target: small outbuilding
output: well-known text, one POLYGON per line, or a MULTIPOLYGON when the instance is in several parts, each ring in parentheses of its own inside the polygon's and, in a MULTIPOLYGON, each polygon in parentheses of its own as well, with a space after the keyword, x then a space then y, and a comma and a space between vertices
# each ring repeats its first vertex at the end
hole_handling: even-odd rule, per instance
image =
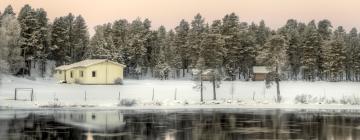
POLYGON ((263 66, 254 66, 253 68, 253 72, 254 74, 252 80, 255 81, 264 81, 266 78, 267 73, 269 73, 269 69, 268 71, 267 67, 263 66))
POLYGON ((55 68, 55 78, 65 83, 89 84, 121 84, 123 79, 123 70, 126 66, 122 64, 105 59, 87 59, 89 60, 84 60, 79 62, 68 65, 63 65, 55 68))

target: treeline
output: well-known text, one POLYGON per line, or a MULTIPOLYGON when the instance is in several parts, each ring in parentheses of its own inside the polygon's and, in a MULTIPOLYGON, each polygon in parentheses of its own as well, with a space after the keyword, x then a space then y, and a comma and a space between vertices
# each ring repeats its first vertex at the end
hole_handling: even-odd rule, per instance
POLYGON ((101 25, 95 26, 95 33, 90 40, 85 20, 80 16, 69 15, 56 18, 51 24, 48 20, 44 9, 33 9, 29 5, 25 5, 17 16, 12 10, 11 6, 7 7, 1 15, 0 33, 1 53, 1 70, 13 73, 19 72, 21 68, 27 70, 31 61, 55 60, 57 65, 68 64, 85 59, 105 58, 127 65, 125 75, 128 77, 139 78, 149 72, 154 78, 168 79, 170 71, 176 72, 177 78, 184 77, 187 70, 196 69, 213 69, 222 77, 231 80, 249 80, 253 74, 252 67, 256 65, 267 65, 260 58, 262 53, 270 52, 271 46, 276 41, 275 36, 285 42, 282 50, 277 50, 285 53, 283 64, 280 71, 282 80, 320 80, 339 81, 343 80, 360 81, 360 38, 356 27, 347 32, 340 26, 334 28, 329 20, 311 21, 308 24, 291 19, 282 27, 276 30, 272 30, 266 26, 264 21, 258 23, 248 23, 239 20, 239 16, 234 13, 225 15, 221 20, 215 20, 211 22, 206 22, 204 17, 198 14, 191 21, 181 20, 174 29, 167 30, 162 26, 155 30, 151 29, 151 23, 149 19, 141 20, 140 18, 130 21, 123 19, 101 25))

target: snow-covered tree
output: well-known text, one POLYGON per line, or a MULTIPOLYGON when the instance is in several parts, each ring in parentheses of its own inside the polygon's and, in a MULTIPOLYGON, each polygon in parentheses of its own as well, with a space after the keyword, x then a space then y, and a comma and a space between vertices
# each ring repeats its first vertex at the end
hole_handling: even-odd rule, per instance
POLYGON ((304 32, 303 34, 302 51, 303 56, 301 61, 303 66, 304 66, 304 79, 314 81, 317 75, 317 74, 320 70, 318 65, 319 59, 318 55, 322 55, 322 52, 320 51, 322 43, 320 34, 317 31, 316 26, 314 21, 311 21, 306 27, 304 32))
POLYGON ((0 11, 0 27, 1 25, 1 19, 6 16, 13 16, 17 15, 15 14, 11 5, 8 5, 4 10, 4 11, 2 14, 0 11))
POLYGON ((236 73, 240 63, 239 60, 239 54, 241 47, 240 32, 239 17, 234 13, 232 13, 227 15, 223 18, 222 35, 224 36, 225 40, 225 47, 227 50, 227 54, 225 58, 224 56, 224 65, 227 75, 230 76, 231 80, 235 80, 236 78, 236 73))
POLYGON ((256 42, 261 46, 263 46, 266 42, 266 40, 270 37, 271 33, 270 29, 267 27, 264 20, 261 20, 259 24, 259 26, 256 33, 256 42))
POLYGON ((289 70, 288 77, 289 79, 296 80, 299 74, 301 65, 301 61, 300 61, 302 56, 301 45, 301 38, 300 34, 298 30, 298 23, 296 20, 292 19, 291 19, 287 21, 286 25, 279 29, 279 34, 283 35, 287 41, 288 42, 288 46, 286 50, 288 61, 288 72, 289 70))
POLYGON ((95 34, 92 38, 90 42, 90 46, 88 50, 87 51, 87 57, 93 59, 107 59, 118 62, 122 62, 122 53, 120 53, 120 49, 117 48, 114 43, 112 36, 112 30, 111 28, 112 26, 109 22, 108 24, 100 25, 95 27, 95 34))
POLYGON ((346 73, 346 80, 356 80, 356 81, 360 80, 359 78, 360 70, 360 40, 357 29, 356 28, 352 28, 349 33, 345 36, 345 42, 346 60, 345 65, 346 65, 345 69, 346 73))
POLYGON ((318 31, 323 41, 324 40, 329 40, 331 39, 332 29, 331 31, 332 26, 331 22, 329 20, 325 19, 318 22, 318 31))
POLYGON ((146 49, 145 43, 147 40, 149 36, 148 29, 144 26, 147 25, 148 27, 148 24, 143 24, 143 22, 138 18, 132 22, 129 28, 129 34, 127 34, 131 37, 129 38, 127 48, 127 52, 126 52, 129 56, 129 61, 127 64, 128 67, 131 68, 130 73, 135 74, 136 78, 141 78, 139 77, 142 73, 143 68, 145 67, 146 57, 147 47, 146 49))
POLYGON ((264 45, 263 51, 259 54, 258 58, 267 68, 270 72, 266 75, 266 83, 268 87, 272 84, 274 80, 276 84, 277 93, 277 97, 276 101, 279 102, 281 101, 280 88, 280 81, 282 73, 282 71, 285 67, 287 58, 286 57, 286 51, 287 43, 284 37, 280 35, 273 35, 264 45))
MULTIPOLYGON (((216 100, 216 88, 220 87, 221 79, 221 75, 220 70, 223 64, 223 59, 221 58, 225 57, 226 53, 226 49, 224 47, 225 43, 224 39, 221 34, 215 32, 211 32, 209 33, 204 35, 201 45, 199 57, 204 60, 202 60, 198 61, 200 67, 200 71, 207 70, 207 72, 206 76, 208 76, 208 79, 212 81, 213 87, 213 99, 216 100)), ((214 26, 212 27, 216 27, 218 26, 214 26)))
POLYGON ((86 23, 82 16, 80 15, 76 17, 72 14, 70 12, 67 16, 59 17, 54 20, 51 30, 51 43, 50 48, 52 56, 48 57, 51 59, 56 60, 58 65, 71 63, 79 61, 86 57, 86 50, 88 50, 89 42, 89 35, 86 23))
POLYGON ((339 29, 335 31, 335 33, 334 38, 325 45, 324 51, 325 57, 324 55, 325 60, 323 64, 324 66, 324 72, 326 73, 328 78, 330 78, 330 81, 338 81, 342 79, 343 72, 344 72, 346 56, 345 51, 345 44, 341 29, 339 29))
POLYGON ((84 59, 84 58, 86 51, 87 46, 88 48, 89 42, 89 35, 86 23, 84 19, 81 15, 80 15, 76 17, 72 25, 72 32, 74 32, 70 35, 74 36, 71 38, 73 39, 72 42, 73 51, 72 54, 71 52, 73 61, 76 62, 84 59))
POLYGON ((197 60, 195 67, 196 68, 192 71, 193 73, 193 79, 195 82, 195 86, 192 88, 197 89, 201 90, 200 91, 200 102, 203 102, 203 93, 204 87, 203 82, 204 78, 203 75, 204 77, 204 72, 206 69, 205 59, 201 57, 200 56, 197 60))
POLYGON ((30 65, 32 60, 34 60, 37 45, 39 45, 37 40, 37 35, 39 31, 39 27, 37 21, 37 17, 35 10, 30 7, 32 6, 26 5, 20 10, 20 12, 18 16, 18 20, 20 24, 21 29, 20 34, 20 45, 22 49, 22 56, 24 57, 27 70, 30 70, 30 65))
POLYGON ((192 67, 196 67, 195 66, 199 57, 200 48, 203 35, 204 32, 205 34, 206 28, 205 19, 198 13, 194 18, 191 23, 191 28, 187 37, 187 42, 186 44, 189 48, 189 52, 187 52, 191 55, 189 56, 191 65, 192 67))
POLYGON ((174 41, 174 44, 176 52, 179 52, 176 54, 176 58, 181 60, 181 67, 183 70, 183 78, 185 75, 185 69, 189 69, 188 68, 190 61, 189 56, 190 58, 190 52, 189 54, 190 49, 189 48, 186 44, 189 32, 190 27, 188 22, 184 20, 181 20, 180 24, 175 28, 176 33, 174 41))
POLYGON ((12 74, 14 74, 19 71, 19 69, 23 67, 24 62, 22 57, 21 56, 21 49, 19 44, 20 30, 20 26, 17 20, 14 15, 10 15, 3 16, 1 20, 2 25, 0 28, 0 34, 1 40, 0 38, 1 56, 1 60, 4 65, 0 65, 4 68, 2 71, 6 71, 12 74))
POLYGON ((67 59, 66 60, 66 55, 68 50, 66 47, 67 41, 68 43, 69 34, 67 28, 66 22, 64 17, 57 17, 59 18, 55 18, 51 28, 51 37, 50 52, 49 59, 56 60, 58 66, 59 65, 67 64, 69 63, 67 59))

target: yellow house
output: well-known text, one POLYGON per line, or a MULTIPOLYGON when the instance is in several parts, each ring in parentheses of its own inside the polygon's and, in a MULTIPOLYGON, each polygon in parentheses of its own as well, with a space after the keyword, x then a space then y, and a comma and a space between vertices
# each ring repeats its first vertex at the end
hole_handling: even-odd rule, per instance
POLYGON ((60 81, 66 82, 66 83, 89 84, 121 84, 121 83, 123 79, 123 69, 127 66, 105 59, 87 59, 89 60, 84 60, 73 64, 60 66, 55 68, 55 78, 56 78, 60 81))

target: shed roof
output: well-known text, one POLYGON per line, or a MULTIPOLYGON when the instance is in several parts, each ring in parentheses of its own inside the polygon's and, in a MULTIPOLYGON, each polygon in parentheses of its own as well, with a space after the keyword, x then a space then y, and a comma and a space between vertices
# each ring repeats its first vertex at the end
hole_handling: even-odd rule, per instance
POLYGON ((253 68, 253 72, 256 73, 269 73, 269 71, 266 66, 254 66, 253 68))
POLYGON ((57 70, 66 70, 78 67, 86 67, 97 64, 105 62, 108 62, 113 64, 118 65, 122 67, 126 67, 125 65, 115 62, 105 59, 89 59, 85 60, 78 62, 68 65, 64 65, 54 68, 57 70))

